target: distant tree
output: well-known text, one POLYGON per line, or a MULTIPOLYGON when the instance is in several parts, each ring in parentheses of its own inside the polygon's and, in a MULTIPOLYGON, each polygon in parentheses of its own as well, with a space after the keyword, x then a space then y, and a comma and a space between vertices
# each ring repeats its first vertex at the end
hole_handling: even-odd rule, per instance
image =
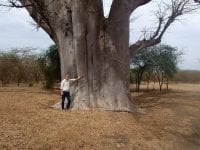
POLYGON ((2 84, 2 86, 4 86, 8 83, 12 81, 14 79, 17 72, 16 63, 18 62, 18 58, 17 57, 14 53, 10 52, 2 52, 4 53, 0 53, 0 80, 2 84))
POLYGON ((158 46, 154 46, 144 49, 140 50, 132 60, 132 66, 134 67, 132 71, 135 73, 136 86, 136 90, 138 93, 140 89, 140 85, 144 74, 148 83, 149 84, 152 74, 154 77, 154 84, 157 78, 159 85, 161 91, 164 83, 166 83, 168 89, 168 79, 173 77, 173 75, 177 72, 178 68, 177 65, 179 60, 179 56, 183 53, 177 52, 179 51, 175 48, 168 45, 156 45, 158 46))
POLYGON ((38 57, 38 54, 32 54, 34 55, 29 55, 24 61, 24 65, 23 63, 25 75, 25 79, 24 79, 27 83, 32 84, 36 82, 37 83, 42 80, 42 71, 39 64, 38 59, 39 55, 38 57))
POLYGON ((176 82, 185 83, 195 83, 199 84, 200 82, 200 71, 196 70, 179 70, 175 75, 172 80, 172 81, 176 82))
POLYGON ((145 71, 143 77, 143 81, 147 82, 147 91, 149 91, 149 85, 150 83, 153 79, 153 73, 151 69, 149 69, 145 71))
POLYGON ((132 62, 131 66, 133 67, 132 71, 135 75, 136 89, 137 92, 141 91, 140 90, 140 86, 142 79, 143 75, 145 72, 146 71, 151 69, 153 65, 153 61, 151 49, 147 48, 145 49, 141 49, 132 60, 132 62))
POLYGON ((21 82, 27 82, 32 84, 35 82, 39 82, 39 81, 41 78, 41 71, 37 60, 38 58, 37 54, 34 54, 33 52, 34 48, 16 48, 8 51, 5 51, 0 54, 0 79, 2 83, 2 85, 6 85, 4 84, 12 82, 14 83, 17 83, 18 85, 19 86, 21 82))
POLYGON ((31 78, 33 72, 34 71, 29 69, 32 68, 36 62, 37 61, 33 62, 32 59, 33 56, 35 56, 31 53, 36 50, 35 48, 27 47, 24 48, 16 48, 11 50, 13 54, 14 52, 15 56, 16 54, 17 60, 15 64, 17 68, 17 71, 16 78, 18 86, 19 86, 22 81, 32 80, 34 78, 31 78))
POLYGON ((168 82, 169 78, 172 78, 174 74, 178 71, 178 67, 177 66, 180 59, 179 59, 182 54, 182 52, 180 52, 175 48, 168 45, 159 45, 152 48, 155 49, 151 52, 153 52, 154 66, 153 68, 154 74, 157 78, 159 84, 160 90, 161 92, 163 84, 166 83, 167 88, 168 90, 168 82))
POLYGON ((55 45, 51 45, 47 51, 39 57, 38 61, 39 63, 44 76, 44 84, 45 88, 52 88, 54 84, 56 81, 61 79, 60 64, 60 60, 57 46, 55 45))

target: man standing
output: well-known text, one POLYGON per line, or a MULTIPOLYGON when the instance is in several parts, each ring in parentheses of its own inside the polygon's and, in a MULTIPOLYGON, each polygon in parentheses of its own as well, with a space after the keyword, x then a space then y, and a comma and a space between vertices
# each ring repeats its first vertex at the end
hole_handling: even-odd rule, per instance
POLYGON ((67 108, 68 110, 70 108, 71 100, 69 88, 70 86, 70 82, 74 81, 78 81, 80 78, 80 77, 73 79, 69 79, 69 75, 67 74, 65 74, 65 78, 61 81, 60 89, 61 91, 62 101, 61 105, 62 107, 62 111, 64 109, 64 105, 65 99, 66 97, 68 99, 67 108))

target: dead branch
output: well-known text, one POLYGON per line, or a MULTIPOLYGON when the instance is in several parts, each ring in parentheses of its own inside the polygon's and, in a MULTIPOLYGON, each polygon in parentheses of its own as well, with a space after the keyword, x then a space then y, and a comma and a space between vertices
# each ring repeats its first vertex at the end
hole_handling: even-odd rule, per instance
POLYGON ((0 6, 4 7, 15 8, 23 8, 32 7, 33 5, 31 3, 26 5, 22 5, 19 0, 7 0, 7 4, 4 3, 0 3, 0 6))
POLYGON ((138 40, 137 42, 130 46, 130 51, 131 57, 133 57, 137 51, 143 48, 144 48, 155 45, 161 42, 162 38, 171 25, 182 16, 193 13, 200 8, 200 6, 192 1, 190 0, 171 0, 170 4, 167 3, 161 4, 158 5, 158 10, 154 13, 158 23, 157 27, 155 31, 147 32, 145 33, 150 33, 147 38, 146 34, 145 36, 142 40, 138 40))

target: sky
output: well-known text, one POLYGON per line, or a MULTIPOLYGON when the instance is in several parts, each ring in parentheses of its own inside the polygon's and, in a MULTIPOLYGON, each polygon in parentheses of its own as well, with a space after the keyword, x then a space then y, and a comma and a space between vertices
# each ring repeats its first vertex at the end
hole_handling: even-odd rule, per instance
POLYGON ((35 26, 34 27, 34 22, 26 10, 22 9, 16 9, 14 8, 9 10, 7 9, 3 9, 3 11, 0 7, 0 51, 4 50, 8 50, 12 48, 21 47, 32 47, 37 48, 43 50, 43 49, 47 49, 53 42, 45 32, 41 29, 37 30, 35 26))
MULTIPOLYGON (((33 25, 34 22, 29 15, 26 10, 22 9, 9 9, 11 10, 0 8, 0 51, 4 51, 13 48, 28 47, 32 47, 40 49, 41 51, 48 48, 53 42, 45 32, 41 29, 37 30, 33 25)), ((167 32, 163 38, 162 43, 170 45, 176 47, 184 53, 181 59, 183 60, 179 64, 180 69, 200 70, 200 13, 196 13, 191 15, 190 15, 183 18, 179 21, 173 24, 167 32)), ((144 27, 148 27, 152 25, 152 12, 155 8, 154 3, 150 3, 146 5, 139 8, 132 14, 131 18, 134 18, 130 25, 130 43, 137 41, 140 36, 141 32, 140 32, 144 27)), ((109 11, 111 3, 111 0, 104 0, 104 10, 105 16, 108 16, 109 11)))

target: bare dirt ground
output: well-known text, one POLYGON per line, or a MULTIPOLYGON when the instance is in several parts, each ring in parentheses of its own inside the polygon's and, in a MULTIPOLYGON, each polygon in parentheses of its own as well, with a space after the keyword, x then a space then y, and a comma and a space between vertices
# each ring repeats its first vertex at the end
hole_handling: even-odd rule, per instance
POLYGON ((64 111, 50 109, 50 106, 59 101, 59 91, 45 91, 38 87, 0 87, 0 149, 40 149, 44 150, 55 149, 78 149, 111 150, 111 149, 136 150, 196 150, 200 149, 200 84, 173 84, 169 92, 160 92, 156 91, 147 93, 133 94, 137 104, 148 113, 145 115, 127 113, 91 111, 86 112, 76 111, 64 111))

